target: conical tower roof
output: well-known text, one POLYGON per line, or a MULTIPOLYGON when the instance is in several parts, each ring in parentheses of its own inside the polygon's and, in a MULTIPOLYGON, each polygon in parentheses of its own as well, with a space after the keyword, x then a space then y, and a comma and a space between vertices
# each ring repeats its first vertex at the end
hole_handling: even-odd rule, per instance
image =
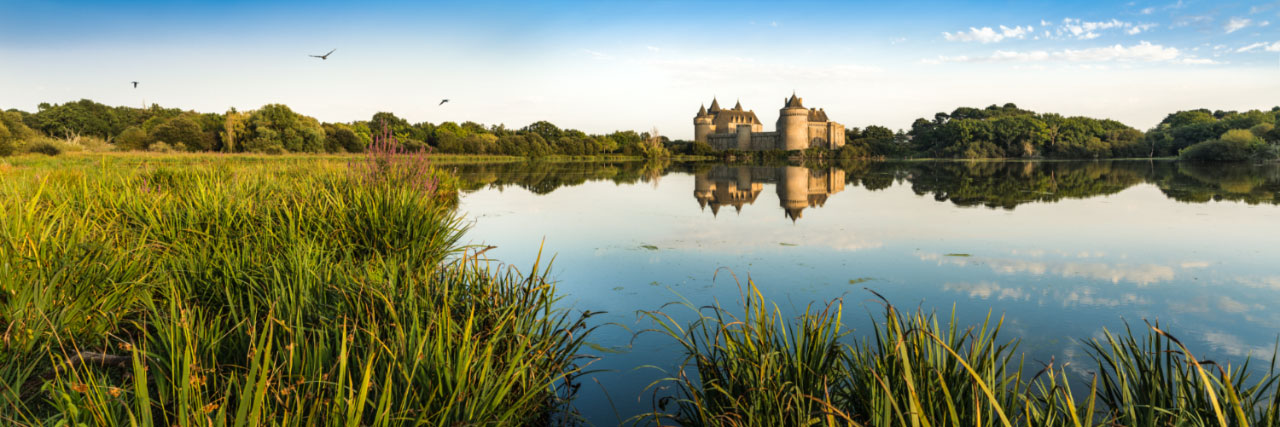
POLYGON ((713 96, 713 100, 709 109, 708 112, 713 113, 720 111, 720 108, 718 104, 718 101, 713 96))
POLYGON ((705 117, 707 114, 705 104, 701 106, 697 114, 697 117, 705 117))
POLYGON ((737 101, 735 105, 734 110, 741 111, 742 109, 742 107, 740 101, 737 101))
POLYGON ((802 99, 796 96, 794 92, 790 98, 786 100, 785 108, 805 108, 802 104, 802 99))

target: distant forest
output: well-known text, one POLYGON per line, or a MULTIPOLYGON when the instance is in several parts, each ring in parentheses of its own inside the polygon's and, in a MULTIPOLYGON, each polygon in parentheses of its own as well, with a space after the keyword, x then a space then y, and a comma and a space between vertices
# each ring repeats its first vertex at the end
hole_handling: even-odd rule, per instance
MULTIPOLYGON (((667 139, 653 132, 617 131, 607 134, 591 134, 541 121, 517 129, 471 122, 413 123, 384 111, 367 119, 346 123, 324 123, 279 104, 269 104, 255 110, 202 113, 153 105, 149 108, 114 107, 87 100, 59 104, 41 104, 34 113, 11 109, 0 114, 0 155, 28 152, 55 154, 65 151, 155 151, 291 153, 329 153, 360 152, 386 127, 404 149, 446 153, 525 156, 618 154, 648 157, 665 157, 673 154, 718 155, 706 144, 667 139)), ((806 152, 819 157, 862 158, 1049 158, 1075 159, 1179 156, 1186 160, 1230 161, 1280 158, 1280 106, 1267 111, 1212 111, 1205 109, 1174 112, 1146 133, 1114 120, 1064 116, 1021 109, 1011 103, 980 108, 963 107, 916 120, 909 130, 894 131, 884 126, 848 127, 845 147, 831 152, 806 152)))

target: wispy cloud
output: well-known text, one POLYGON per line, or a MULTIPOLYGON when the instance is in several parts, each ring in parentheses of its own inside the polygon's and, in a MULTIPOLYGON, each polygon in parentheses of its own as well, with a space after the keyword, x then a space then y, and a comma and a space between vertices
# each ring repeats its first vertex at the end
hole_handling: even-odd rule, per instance
POLYGON ((1019 62, 1061 61, 1068 62, 1172 62, 1188 64, 1211 64, 1216 62, 1211 60, 1187 55, 1174 47, 1168 47, 1144 41, 1132 46, 1117 45, 1082 49, 1067 49, 1055 51, 1038 50, 1030 51, 1009 51, 999 50, 988 56, 971 57, 967 56, 940 56, 936 59, 928 59, 923 62, 932 64, 943 63, 1019 62))
POLYGON ((1232 17, 1225 26, 1224 29, 1227 34, 1229 34, 1234 32, 1248 27, 1252 24, 1252 20, 1248 18, 1232 17))
POLYGON ((1260 49, 1270 52, 1280 52, 1280 41, 1272 43, 1262 42, 1253 43, 1242 47, 1235 50, 1236 53, 1241 53, 1248 52, 1260 49))
POLYGON ((646 46, 646 48, 648 51, 655 52, 659 52, 661 49, 659 47, 653 46, 649 45, 651 46, 646 46))
POLYGON ((1140 13, 1144 15, 1149 15, 1153 13, 1154 13, 1155 9, 1154 7, 1148 7, 1141 10, 1140 13))
POLYGON ((1150 23, 1140 24, 1134 25, 1126 30, 1126 34, 1132 35, 1136 35, 1142 32, 1147 31, 1158 26, 1158 24, 1150 23))
POLYGON ((948 32, 943 32, 944 38, 949 41, 992 43, 999 42, 1006 39, 1023 39, 1035 29, 1030 26, 1020 26, 1008 27, 1000 24, 998 31, 990 27, 984 27, 980 28, 972 27, 967 31, 962 31, 954 33, 948 32))
POLYGON ((611 57, 606 54, 601 52, 588 49, 582 49, 582 51, 590 56, 595 59, 607 59, 611 57))
POLYGON ((1172 28, 1176 28, 1185 27, 1197 24, 1207 24, 1213 21, 1214 17, 1206 15, 1190 15, 1186 16, 1182 16, 1175 19, 1171 25, 1172 28))

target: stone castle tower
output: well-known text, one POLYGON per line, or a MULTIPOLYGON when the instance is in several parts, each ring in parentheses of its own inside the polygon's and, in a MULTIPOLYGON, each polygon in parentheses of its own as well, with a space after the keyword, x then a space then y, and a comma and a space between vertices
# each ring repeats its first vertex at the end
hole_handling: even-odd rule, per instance
POLYGON ((724 110, 720 108, 717 100, 713 98, 710 109, 701 106, 694 119, 695 141, 706 143, 719 150, 759 151, 764 150, 801 150, 813 147, 835 149, 845 145, 844 126, 829 120, 823 109, 808 109, 802 105, 802 99, 793 94, 790 98, 785 98, 778 119, 775 132, 763 132, 762 124, 752 110, 744 110, 739 102, 733 109, 724 110))

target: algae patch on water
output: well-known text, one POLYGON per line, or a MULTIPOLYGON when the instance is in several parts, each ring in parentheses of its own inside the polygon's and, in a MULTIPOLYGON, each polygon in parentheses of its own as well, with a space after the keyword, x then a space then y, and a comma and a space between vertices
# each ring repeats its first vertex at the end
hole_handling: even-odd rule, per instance
POLYGON ((656 246, 648 244, 647 244, 640 245, 640 248, 647 249, 647 250, 656 251, 660 249, 656 246))

